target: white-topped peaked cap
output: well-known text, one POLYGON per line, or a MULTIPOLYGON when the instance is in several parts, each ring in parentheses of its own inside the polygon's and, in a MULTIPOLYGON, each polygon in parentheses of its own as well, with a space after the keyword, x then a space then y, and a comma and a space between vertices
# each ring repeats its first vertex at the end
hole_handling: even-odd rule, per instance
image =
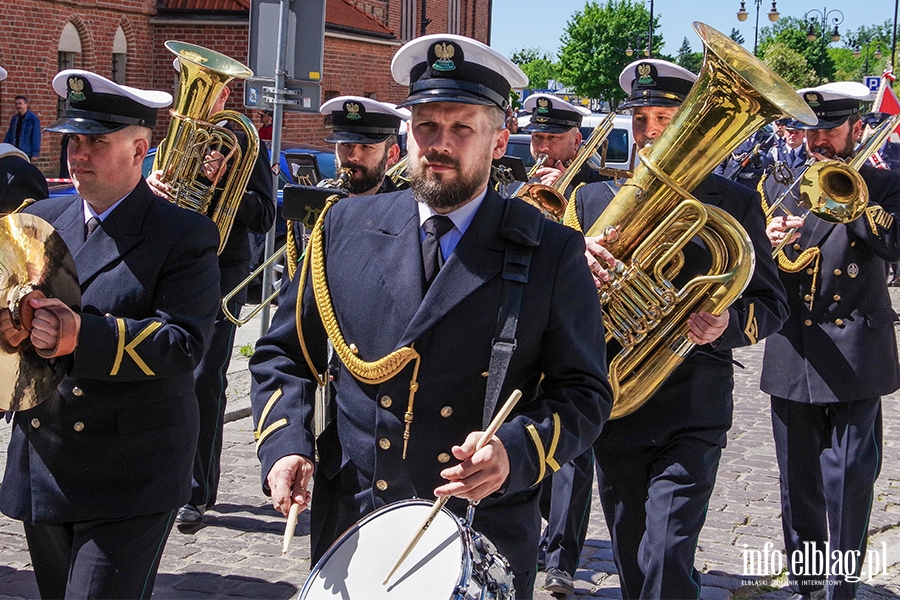
POLYGON ((634 62, 625 67, 619 78, 620 87, 629 95, 626 102, 620 105, 620 109, 644 106, 660 106, 665 107, 680 106, 697 79, 695 74, 676 64, 660 59, 646 58, 634 62))
POLYGON ((320 114, 332 116, 332 132, 325 138, 325 142, 370 144, 381 142, 391 135, 398 134, 404 122, 411 117, 407 109, 398 109, 393 105, 358 96, 340 96, 325 102, 320 108, 320 114))
POLYGON ((531 114, 529 124, 521 129, 528 132, 563 133, 573 128, 581 127, 582 117, 592 114, 590 110, 584 107, 574 105, 551 94, 543 93, 535 93, 526 97, 523 108, 531 114))
POLYGON ((528 78, 512 61, 487 45, 467 37, 450 34, 431 34, 412 40, 399 49, 392 60, 391 71, 396 83, 409 86, 409 96, 400 107, 430 102, 450 102, 498 106, 505 110, 509 105, 509 93, 512 88, 524 88, 528 83, 528 78))
POLYGON ((139 89, 121 85, 94 73, 78 69, 70 69, 59 72, 54 78, 52 85, 57 94, 67 100, 63 118, 45 129, 49 131, 89 135, 99 135, 116 131, 130 125, 137 125, 151 128, 155 126, 158 109, 172 104, 172 96, 166 92, 139 89))
POLYGON ((832 82, 815 87, 801 89, 797 92, 813 111, 818 119, 817 123, 813 125, 807 125, 793 120, 788 126, 799 129, 830 129, 842 125, 851 115, 859 112, 860 104, 869 94, 869 89, 860 82, 832 82))

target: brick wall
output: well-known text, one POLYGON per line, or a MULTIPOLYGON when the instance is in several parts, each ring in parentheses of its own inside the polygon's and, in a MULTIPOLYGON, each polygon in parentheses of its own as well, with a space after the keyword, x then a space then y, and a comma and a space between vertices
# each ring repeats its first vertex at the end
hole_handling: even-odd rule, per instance
MULTIPOLYGON (((0 128, 4 134, 14 111, 14 96, 21 93, 29 97, 31 110, 38 114, 44 127, 57 117, 57 97, 49 84, 58 70, 58 45, 64 26, 71 21, 78 32, 83 51, 76 56, 76 67, 90 70, 106 77, 112 77, 112 47, 117 28, 121 26, 128 44, 126 84, 136 87, 173 91, 177 76, 171 65, 173 57, 163 46, 166 40, 173 39, 198 44, 246 62, 249 30, 247 20, 223 21, 214 25, 204 24, 178 25, 156 15, 156 0, 19 0, 4 3, 3 28, 0 37, 0 64, 9 71, 8 79, 0 84, 0 128), (40 15, 40 26, 35 26, 35 15, 40 15)), ((400 42, 376 43, 340 34, 326 34, 322 86, 323 100, 336 95, 374 95, 378 100, 397 103, 405 97, 406 90, 392 81, 389 64, 400 42)), ((328 131, 320 114, 286 113, 283 142, 322 145, 328 131)), ((486 42, 489 0, 461 0, 460 23, 462 33, 486 42)), ((354 4, 394 31, 399 32, 401 0, 354 0, 354 4)), ((61 135, 45 132, 36 165, 50 177, 58 172, 61 135)), ((427 0, 427 16, 432 20, 427 33, 446 32, 448 0, 427 0)), ((232 98, 226 108, 243 112, 256 122, 258 117, 242 107, 242 83, 232 83, 232 98)), ((162 138, 168 125, 168 115, 163 112, 154 134, 154 145, 162 138)))

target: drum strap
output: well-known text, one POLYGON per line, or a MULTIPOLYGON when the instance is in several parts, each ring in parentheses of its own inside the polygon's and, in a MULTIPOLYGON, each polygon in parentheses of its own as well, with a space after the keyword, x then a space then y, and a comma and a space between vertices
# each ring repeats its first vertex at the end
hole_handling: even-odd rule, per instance
POLYGON ((507 199, 507 209, 499 235, 506 238, 502 289, 498 320, 492 345, 485 397, 482 428, 486 428, 493 417, 510 362, 517 345, 516 334, 523 293, 528 279, 533 248, 539 244, 545 220, 540 213, 529 208, 524 202, 514 199, 507 199))

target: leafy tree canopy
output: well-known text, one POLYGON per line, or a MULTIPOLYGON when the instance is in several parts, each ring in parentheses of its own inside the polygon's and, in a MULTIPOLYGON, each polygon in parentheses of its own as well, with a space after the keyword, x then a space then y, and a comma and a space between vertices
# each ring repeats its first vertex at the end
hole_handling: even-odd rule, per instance
POLYGON ((687 38, 685 37, 675 59, 675 63, 698 75, 703 59, 703 52, 694 52, 687 38))
MULTIPOLYGON (((619 75, 626 65, 641 57, 638 53, 630 57, 625 52, 628 47, 643 49, 646 45, 650 16, 642 1, 622 0, 609 0, 601 4, 593 0, 588 0, 583 9, 575 13, 568 22, 561 39, 559 69, 560 79, 580 96, 608 100, 613 107, 626 96, 617 83, 619 75)), ((660 15, 655 15, 653 43, 651 51, 652 56, 659 56, 658 51, 664 44, 658 28, 660 15)))
POLYGON ((817 76, 803 55, 783 42, 774 42, 767 45, 763 55, 763 62, 783 78, 796 89, 815 86, 819 81, 817 76))

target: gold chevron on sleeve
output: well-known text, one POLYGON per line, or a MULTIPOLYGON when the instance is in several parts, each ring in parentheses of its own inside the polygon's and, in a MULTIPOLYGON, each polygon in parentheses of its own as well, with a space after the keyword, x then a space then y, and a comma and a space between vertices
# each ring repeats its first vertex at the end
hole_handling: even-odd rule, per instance
POLYGON ((882 229, 887 230, 891 228, 893 223, 893 216, 878 205, 872 205, 866 208, 865 213, 867 220, 873 235, 880 236, 879 228, 882 229))
POLYGON ((254 435, 256 442, 256 450, 258 451, 259 447, 267 437, 279 429, 285 426, 289 423, 287 418, 281 418, 263 429, 263 427, 271 411, 283 395, 283 391, 281 387, 271 394, 262 412, 254 435))
POLYGON ((755 305, 752 301, 748 306, 747 317, 747 321, 744 329, 744 333, 750 341, 751 345, 757 343, 758 339, 758 324, 755 315, 755 305))
POLYGON ((526 428, 535 446, 538 457, 538 467, 539 469, 537 478, 533 485, 536 485, 542 481, 546 473, 546 465, 544 449, 540 436, 534 424, 528 424, 526 428))
POLYGON ((553 413, 553 435, 552 435, 550 447, 547 453, 546 462, 554 472, 558 471, 561 467, 557 462, 554 457, 558 444, 561 431, 561 423, 558 413, 553 413))
POLYGON ((151 376, 155 376, 155 374, 137 352, 136 347, 155 331, 162 326, 162 322, 156 321, 149 324, 130 341, 126 345, 125 340, 127 331, 124 318, 116 318, 118 338, 116 356, 109 376, 116 376, 119 372, 124 354, 127 353, 142 371, 146 375, 151 376))

